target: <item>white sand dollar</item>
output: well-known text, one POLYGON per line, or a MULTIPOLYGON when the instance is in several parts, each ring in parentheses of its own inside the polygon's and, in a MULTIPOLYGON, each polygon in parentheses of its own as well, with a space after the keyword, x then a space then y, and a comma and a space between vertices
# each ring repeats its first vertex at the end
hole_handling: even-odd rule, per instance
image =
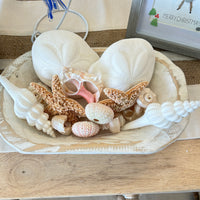
POLYGON ((60 75, 64 67, 71 67, 75 69, 83 71, 87 71, 90 65, 100 58, 98 56, 81 37, 74 33, 68 31, 60 30, 53 30, 46 32, 42 33, 36 40, 33 45, 32 50, 32 55, 33 65, 36 73, 42 82, 50 86, 51 79, 52 75, 56 74, 60 75))
POLYGON ((134 39, 127 39, 121 40, 115 43, 108 47, 99 60, 94 63, 89 69, 90 73, 96 74, 100 74, 105 87, 114 88, 125 91, 127 90, 140 81, 146 81, 150 82, 154 69, 155 61, 155 57, 154 52, 152 46, 145 40, 136 38, 134 39))

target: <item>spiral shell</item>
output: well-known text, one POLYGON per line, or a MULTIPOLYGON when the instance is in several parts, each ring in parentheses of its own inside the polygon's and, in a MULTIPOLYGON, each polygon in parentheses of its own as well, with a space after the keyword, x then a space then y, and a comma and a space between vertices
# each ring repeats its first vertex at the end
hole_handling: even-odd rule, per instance
POLYGON ((74 124, 73 124, 72 128, 72 132, 75 133, 73 134, 79 137, 83 137, 85 138, 90 137, 96 135, 99 131, 100 130, 99 125, 96 124, 92 122, 86 121, 80 121, 82 122, 78 122, 74 124))
POLYGON ((175 103, 167 102, 162 103, 164 104, 155 103, 151 103, 147 108, 144 115, 136 120, 128 123, 123 127, 123 130, 133 129, 142 127, 150 125, 156 126, 156 127, 164 129, 170 128, 173 123, 178 123, 185 117, 186 117, 192 112, 199 107, 200 107, 200 101, 190 101, 192 102, 187 101, 181 102, 183 101, 176 101, 175 103))
POLYGON ((151 103, 155 103, 157 102, 157 98, 155 93, 149 88, 144 88, 141 92, 137 100, 137 103, 140 107, 145 108, 151 103))
POLYGON ((31 126, 35 126, 38 130, 41 130, 48 135, 54 137, 56 136, 51 126, 51 123, 48 119, 49 117, 47 113, 44 113, 44 108, 42 104, 38 103, 37 99, 36 98, 32 92, 25 88, 19 88, 17 87, 6 79, 5 77, 1 76, 0 77, 0 82, 4 87, 14 101, 14 111, 17 117, 22 119, 26 119, 27 123, 31 126))
POLYGON ((71 122, 67 122, 67 118, 69 118, 65 115, 57 115, 55 116, 51 119, 51 121, 52 127, 60 133, 64 135, 70 135, 71 133, 71 122))
POLYGON ((86 115, 89 120, 99 124, 106 124, 110 122, 114 117, 114 113, 112 109, 109 107, 99 103, 89 103, 91 104, 87 104, 86 108, 85 106, 85 111, 86 115))

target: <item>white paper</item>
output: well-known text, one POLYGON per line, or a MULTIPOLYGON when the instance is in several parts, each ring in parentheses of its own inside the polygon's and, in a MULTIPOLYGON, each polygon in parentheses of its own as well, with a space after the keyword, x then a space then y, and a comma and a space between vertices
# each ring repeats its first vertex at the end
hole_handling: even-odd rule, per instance
MULTIPOLYGON (((72 0, 71 4, 70 9, 74 10, 80 13, 87 19, 90 31, 94 31, 114 29, 126 29, 128 21, 131 4, 132 0, 72 0)), ((43 1, 27 1, 5 0, 0 0, 0 34, 13 35, 31 35, 33 32, 34 26, 41 17, 47 13, 47 7, 43 1)), ((60 29, 78 32, 85 32, 85 26, 83 22, 80 18, 73 14, 69 13, 66 17, 60 29)), ((45 18, 42 22, 39 27, 39 31, 42 32, 49 30, 55 29, 63 15, 63 13, 58 14, 54 14, 54 19, 50 22, 48 18, 45 18)), ((67 4, 67 0, 63 2, 67 4)))

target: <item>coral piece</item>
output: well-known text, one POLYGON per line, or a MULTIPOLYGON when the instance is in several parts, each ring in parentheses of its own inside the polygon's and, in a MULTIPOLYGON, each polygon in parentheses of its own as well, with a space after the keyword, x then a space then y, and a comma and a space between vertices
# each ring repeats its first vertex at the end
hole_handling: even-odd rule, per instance
POLYGON ((114 113, 112 109, 109 107, 102 104, 96 103, 91 103, 86 105, 85 110, 86 115, 89 120, 99 124, 106 124, 110 122, 114 117, 114 113))
POLYGON ((190 101, 192 102, 184 101, 185 102, 179 101, 174 102, 176 103, 166 102, 162 103, 164 104, 154 103, 149 104, 146 110, 144 115, 136 120, 133 121, 126 124, 122 129, 125 130, 138 128, 151 125, 164 129, 170 128, 173 123, 177 123, 181 121, 184 117, 186 117, 192 112, 199 107, 200 107, 200 101, 190 101))
POLYGON ((141 92, 136 102, 137 102, 137 104, 143 108, 146 108, 150 103, 154 103, 158 102, 157 99, 157 97, 155 93, 149 88, 144 88, 141 92))
POLYGON ((110 88, 106 88, 105 87, 104 92, 110 99, 106 99, 102 101, 98 102, 102 104, 103 104, 112 108, 114 112, 120 112, 132 106, 133 106, 142 90, 148 85, 148 82, 144 81, 141 82, 127 91, 128 92, 125 92, 118 90, 110 88))
POLYGON ((64 135, 70 135, 71 133, 71 123, 67 121, 67 116, 65 115, 58 115, 54 116, 51 120, 52 127, 60 133, 64 135))
POLYGON ((85 72, 80 71, 70 68, 64 68, 63 72, 63 76, 62 81, 64 91, 67 96, 72 96, 76 98, 77 96, 81 96, 86 99, 87 102, 89 103, 98 102, 103 86, 102 82, 99 76, 85 72))
POLYGON ((48 119, 49 117, 47 113, 44 113, 44 108, 42 104, 38 103, 37 99, 36 98, 32 92, 25 88, 19 88, 17 87, 6 79, 5 77, 1 76, 0 77, 0 82, 4 87, 14 101, 14 111, 17 117, 22 119, 26 119, 27 123, 31 126, 35 126, 38 130, 41 130, 48 135, 52 137, 56 137, 56 136, 51 126, 51 124, 49 120, 48 119))
POLYGON ((85 115, 85 111, 83 107, 76 101, 72 99, 65 97, 64 93, 63 93, 61 85, 59 79, 57 75, 56 75, 52 77, 52 87, 53 95, 51 92, 47 91, 47 89, 36 83, 30 83, 30 85, 41 98, 45 101, 48 106, 49 109, 48 112, 53 115, 65 115, 68 117, 68 121, 77 121, 77 116, 80 117, 84 117, 85 115))
POLYGON ((83 137, 85 138, 90 137, 96 135, 99 131, 100 130, 99 125, 96 124, 92 122, 86 121, 83 121, 75 123, 72 127, 72 131, 74 134, 75 135, 79 137, 83 137))

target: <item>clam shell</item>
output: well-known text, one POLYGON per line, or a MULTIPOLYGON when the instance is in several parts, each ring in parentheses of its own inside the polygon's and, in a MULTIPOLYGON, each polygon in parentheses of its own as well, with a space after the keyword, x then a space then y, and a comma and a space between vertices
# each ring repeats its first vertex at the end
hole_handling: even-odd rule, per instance
POLYGON ((109 107, 99 103, 89 103, 91 104, 87 104, 87 106, 85 108, 86 117, 91 121, 92 121, 99 124, 106 124, 110 122, 114 118, 114 114, 113 110, 109 107))
POLYGON ((84 138, 90 137, 96 135, 99 131, 100 130, 99 125, 96 124, 92 122, 86 121, 80 121, 82 122, 78 122, 74 124, 73 124, 72 128, 72 132, 75 133, 73 134, 79 137, 86 137, 84 138))
POLYGON ((33 64, 35 71, 37 75, 41 81, 51 87, 51 81, 52 75, 56 74, 60 75, 64 67, 71 67, 78 70, 87 71, 91 64, 99 59, 98 55, 96 54, 82 38, 75 33, 63 30, 52 30, 43 33, 37 38, 33 44, 32 49, 32 56, 33 64))
POLYGON ((89 69, 89 73, 100 75, 102 80, 105 87, 118 89, 123 91, 127 90, 139 82, 144 81, 150 82, 153 74, 155 62, 155 55, 152 47, 147 41, 142 39, 135 38, 133 39, 127 39, 121 40, 115 43, 108 47, 99 60, 94 63, 89 69))

